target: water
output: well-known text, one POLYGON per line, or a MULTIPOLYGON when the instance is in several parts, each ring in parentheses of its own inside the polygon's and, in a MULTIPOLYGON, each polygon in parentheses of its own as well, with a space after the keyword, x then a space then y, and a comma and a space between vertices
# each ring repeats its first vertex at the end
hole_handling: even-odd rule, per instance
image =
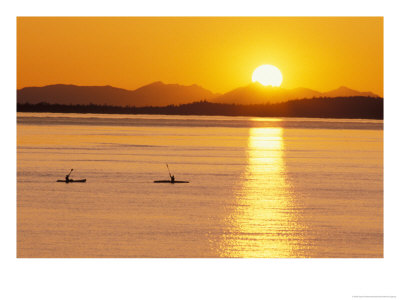
POLYGON ((231 117, 133 115, 53 114, 18 113, 17 132, 17 257, 266 257, 275 258, 298 257, 383 257, 383 121, 368 120, 294 119, 231 117), (169 179, 166 162, 177 180, 189 180, 189 184, 154 184, 154 180, 169 179), (72 167, 72 179, 87 178, 87 183, 57 183, 56 179, 63 179, 72 167))

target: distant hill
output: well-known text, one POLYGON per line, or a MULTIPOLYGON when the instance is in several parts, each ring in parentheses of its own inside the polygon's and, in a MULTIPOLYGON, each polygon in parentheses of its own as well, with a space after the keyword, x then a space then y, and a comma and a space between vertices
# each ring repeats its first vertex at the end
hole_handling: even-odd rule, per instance
POLYGON ((349 118, 372 119, 383 119, 383 99, 359 96, 354 97, 319 98, 295 100, 272 104, 242 105, 214 103, 203 101, 186 104, 162 106, 158 107, 151 106, 143 107, 126 107, 95 105, 66 105, 42 103, 34 104, 25 103, 17 105, 17 112, 51 112, 70 113, 135 114, 156 114, 179 115, 214 115, 237 116, 278 117, 298 117, 321 118, 349 118))
POLYGON ((17 103, 34 103, 46 102, 52 104, 69 104, 74 105, 83 104, 109 105, 124 106, 160 106, 172 104, 180 104, 187 103, 204 99, 211 99, 218 95, 211 92, 197 85, 186 86, 175 84, 165 84, 161 82, 154 82, 154 83, 141 87, 135 90, 129 90, 107 86, 82 86, 58 84, 41 87, 27 87, 17 91, 17 103))
POLYGON ((213 99, 212 101, 218 103, 252 104, 257 104, 274 103, 281 102, 293 99, 300 99, 317 97, 321 97, 322 93, 310 89, 302 88, 298 88, 290 90, 278 87, 264 86, 258 83, 253 83, 247 86, 238 88, 233 90, 213 99))
POLYGON ((216 103, 245 104, 254 104, 277 103, 290 100, 315 98, 330 97, 351 97, 355 96, 376 97, 380 97, 370 92, 361 92, 344 87, 339 88, 325 93, 305 88, 286 89, 278 87, 264 86, 258 83, 251 83, 250 85, 238 88, 213 99, 211 101, 216 103))
POLYGON ((17 103, 29 103, 33 104, 42 102, 46 102, 51 104, 84 105, 91 104, 100 105, 144 107, 145 106, 160 106, 186 104, 196 101, 207 100, 215 103, 232 104, 241 104, 245 105, 252 104, 281 103, 290 100, 329 97, 351 97, 356 96, 379 97, 371 92, 361 92, 344 87, 324 93, 306 88, 286 89, 278 87, 265 87, 258 83, 253 83, 247 86, 235 89, 222 95, 213 93, 197 85, 185 86, 177 84, 165 84, 159 81, 133 90, 129 90, 108 86, 82 86, 58 84, 41 87, 27 87, 17 91, 17 103))
POLYGON ((326 97, 343 97, 358 96, 373 97, 377 97, 379 96, 371 92, 362 92, 358 91, 342 86, 337 89, 327 92, 323 93, 323 96, 326 97))

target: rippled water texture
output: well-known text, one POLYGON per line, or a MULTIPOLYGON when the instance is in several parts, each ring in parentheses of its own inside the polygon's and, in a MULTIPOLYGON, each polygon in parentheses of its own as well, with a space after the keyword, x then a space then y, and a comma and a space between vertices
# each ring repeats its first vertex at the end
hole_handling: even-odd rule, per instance
POLYGON ((383 122, 370 120, 293 119, 231 117, 149 116, 18 113, 17 134, 17 257, 268 257, 272 258, 297 257, 383 257, 383 122), (168 180, 167 162, 177 180, 189 180, 188 184, 154 184, 153 180, 168 180), (72 167, 72 179, 87 178, 87 183, 57 183, 56 179, 63 179, 72 167))

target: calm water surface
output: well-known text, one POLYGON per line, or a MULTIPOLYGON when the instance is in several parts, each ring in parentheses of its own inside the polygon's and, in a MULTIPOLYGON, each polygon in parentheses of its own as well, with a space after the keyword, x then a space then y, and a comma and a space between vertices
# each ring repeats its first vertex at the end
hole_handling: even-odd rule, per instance
POLYGON ((300 257, 383 257, 383 122, 371 120, 296 119, 229 117, 168 116, 17 113, 17 257, 267 257, 271 258, 300 257), (189 184, 154 184, 154 180, 169 179, 166 162, 177 180, 190 180, 189 184), (72 179, 87 178, 87 183, 57 183, 56 179, 63 179, 72 167, 72 179))

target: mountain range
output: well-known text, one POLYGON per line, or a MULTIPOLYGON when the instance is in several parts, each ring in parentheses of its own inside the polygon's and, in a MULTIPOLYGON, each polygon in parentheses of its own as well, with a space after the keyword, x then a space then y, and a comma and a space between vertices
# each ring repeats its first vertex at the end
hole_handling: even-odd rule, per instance
POLYGON ((297 99, 332 97, 348 97, 352 96, 379 97, 379 96, 370 92, 361 92, 343 86, 331 91, 325 92, 321 92, 305 88, 287 89, 276 87, 265 87, 258 83, 252 83, 246 86, 238 88, 221 95, 212 92, 197 85, 192 85, 188 86, 176 84, 165 84, 158 81, 134 90, 129 90, 108 86, 83 86, 59 84, 40 87, 27 87, 17 90, 17 102, 34 104, 42 102, 46 102, 50 104, 69 104, 76 105, 80 104, 84 105, 89 104, 123 106, 134 106, 138 107, 149 106, 156 106, 179 105, 201 100, 205 100, 216 103, 239 104, 254 104, 277 103, 297 99))
POLYGON ((362 92, 348 88, 343 86, 331 91, 325 92, 321 92, 306 88, 285 89, 280 87, 263 86, 258 83, 253 83, 247 86, 238 88, 213 99, 213 102, 223 103, 248 104, 255 104, 276 103, 298 99, 319 98, 330 97, 328 98, 341 97, 359 96, 372 97, 380 97, 370 92, 362 92))

